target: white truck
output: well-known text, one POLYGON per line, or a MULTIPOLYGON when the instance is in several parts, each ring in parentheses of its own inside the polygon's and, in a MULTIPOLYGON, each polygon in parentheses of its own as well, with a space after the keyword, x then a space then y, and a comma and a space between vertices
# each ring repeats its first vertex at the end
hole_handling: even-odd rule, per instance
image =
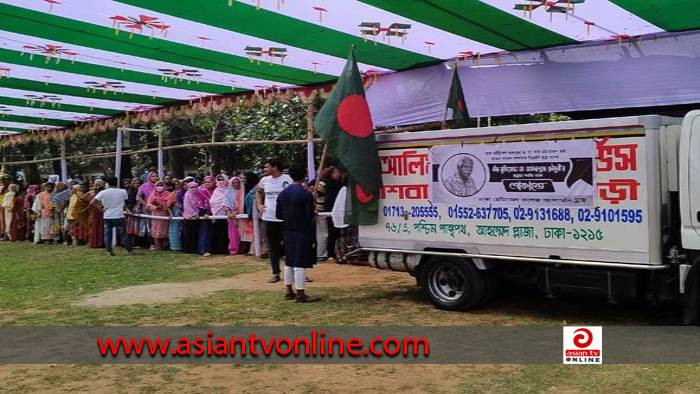
POLYGON ((383 134, 377 137, 383 180, 378 225, 359 227, 361 251, 368 252, 372 267, 412 273, 432 303, 442 309, 463 310, 480 306, 498 289, 499 277, 530 277, 550 296, 571 292, 601 295, 613 302, 642 298, 650 301, 685 300, 685 323, 697 322, 700 267, 700 111, 692 111, 682 119, 656 115, 479 128, 383 134))

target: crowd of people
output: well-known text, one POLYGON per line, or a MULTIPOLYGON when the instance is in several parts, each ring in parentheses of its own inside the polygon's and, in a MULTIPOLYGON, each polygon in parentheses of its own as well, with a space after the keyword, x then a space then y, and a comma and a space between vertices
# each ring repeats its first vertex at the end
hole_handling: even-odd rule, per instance
MULTIPOLYGON (((52 176, 42 185, 26 185, 6 179, 0 180, 0 239, 7 241, 29 241, 37 244, 60 243, 67 245, 87 245, 92 248, 104 248, 109 255, 114 255, 113 244, 122 245, 131 255, 133 248, 179 251, 207 256, 214 254, 254 254, 269 258, 272 274, 269 283, 282 281, 281 258, 286 255, 284 278, 287 287, 287 298, 298 299, 288 282, 319 260, 337 261, 356 241, 356 230, 344 223, 345 197, 342 172, 336 166, 323 169, 317 180, 307 181, 303 167, 293 166, 287 170, 279 159, 270 159, 264 163, 262 179, 256 172, 191 176, 179 179, 167 174, 161 180, 153 167, 141 177, 119 181, 112 177, 97 178, 90 182, 83 182, 78 179, 62 182, 52 176), (254 238, 256 225, 259 229, 258 252, 254 238), (113 242, 113 230, 117 233, 117 240, 113 242)), ((315 300, 305 295, 303 283, 296 281, 295 287, 301 303, 315 300)))

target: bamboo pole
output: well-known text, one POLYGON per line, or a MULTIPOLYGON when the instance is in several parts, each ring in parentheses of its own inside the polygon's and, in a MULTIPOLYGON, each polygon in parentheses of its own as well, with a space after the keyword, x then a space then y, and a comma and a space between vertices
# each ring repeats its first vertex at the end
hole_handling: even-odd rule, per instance
POLYGON ((314 137, 314 108, 313 101, 308 104, 307 109, 307 165, 308 179, 311 180, 316 179, 317 175, 315 170, 315 166, 314 137))
MULTIPOLYGON (((247 145, 294 145, 305 144, 309 141, 306 139, 299 140, 284 140, 280 141, 276 140, 260 140, 238 141, 232 141, 200 143, 168 146, 162 148, 165 150, 202 147, 215 146, 247 145)), ((316 143, 321 142, 321 138, 316 138, 312 141, 316 143)))
POLYGON ((68 178, 68 172, 66 156, 66 145, 65 138, 61 138, 60 141, 60 159, 61 175, 61 179, 63 182, 67 182, 68 178))
MULTIPOLYGON (((214 149, 207 149, 205 153, 205 161, 209 170, 209 173, 213 175, 214 159, 214 149)), ((216 131, 218 127, 219 122, 218 120, 212 125, 211 134, 211 147, 216 141, 216 131)))
POLYGON ((418 125, 407 126, 393 129, 388 129, 374 131, 378 135, 383 134, 388 134, 406 132, 419 131, 438 130, 441 126, 441 122, 432 122, 418 125))
MULTIPOLYGON (((214 146, 250 145, 293 145, 308 144, 308 139, 294 140, 276 141, 262 140, 238 141, 230 141, 224 142, 188 144, 164 146, 163 151, 167 150, 188 148, 214 146)), ((102 158, 115 157, 115 152, 105 153, 76 155, 65 157, 69 160, 88 159, 97 159, 102 158)), ((16 165, 33 164, 56 161, 60 160, 60 157, 52 158, 20 161, 4 162, 0 163, 1 165, 16 165)), ((140 154, 152 152, 156 152, 159 148, 147 148, 149 149, 123 151, 121 155, 127 155, 140 154)), ((320 138, 316 138, 312 141, 319 144, 322 140, 320 138)))
MULTIPOLYGON (((253 238, 253 244, 255 251, 255 257, 260 258, 262 254, 261 249, 262 245, 261 238, 261 233, 258 209, 257 206, 253 206, 252 209, 253 238)), ((257 204, 257 201, 254 203, 257 204)))
POLYGON ((163 160, 164 153, 163 148, 163 139, 162 132, 158 132, 157 135, 158 139, 157 162, 157 168, 159 179, 163 179, 165 175, 164 165, 163 160))

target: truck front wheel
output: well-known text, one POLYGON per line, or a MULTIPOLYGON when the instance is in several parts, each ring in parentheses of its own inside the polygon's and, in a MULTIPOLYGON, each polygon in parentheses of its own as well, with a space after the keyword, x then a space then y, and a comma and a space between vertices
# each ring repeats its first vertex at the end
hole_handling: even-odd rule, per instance
POLYGON ((466 310, 476 307, 486 298, 487 288, 487 275, 475 268, 471 262, 461 259, 450 259, 440 258, 427 261, 426 266, 421 268, 420 275, 420 282, 426 296, 437 308, 448 310, 466 310))

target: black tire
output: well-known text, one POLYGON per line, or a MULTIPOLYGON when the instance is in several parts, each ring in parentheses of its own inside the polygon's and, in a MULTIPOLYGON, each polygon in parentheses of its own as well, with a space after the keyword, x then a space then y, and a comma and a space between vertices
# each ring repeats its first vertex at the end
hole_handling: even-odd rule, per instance
POLYGON ((437 258, 426 262, 426 266, 422 267, 420 271, 420 283, 426 297, 439 309, 452 310, 466 310, 476 307, 488 298, 489 279, 485 272, 477 270, 471 262, 463 259, 437 258))

